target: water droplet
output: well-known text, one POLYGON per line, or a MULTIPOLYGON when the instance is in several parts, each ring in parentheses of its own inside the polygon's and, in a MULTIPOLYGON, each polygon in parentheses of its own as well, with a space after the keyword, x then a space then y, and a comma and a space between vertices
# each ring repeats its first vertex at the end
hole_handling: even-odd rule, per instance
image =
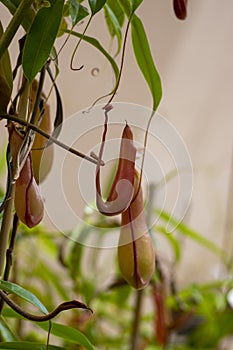
POLYGON ((100 69, 97 67, 93 68, 91 71, 91 75, 95 77, 100 73, 100 69))

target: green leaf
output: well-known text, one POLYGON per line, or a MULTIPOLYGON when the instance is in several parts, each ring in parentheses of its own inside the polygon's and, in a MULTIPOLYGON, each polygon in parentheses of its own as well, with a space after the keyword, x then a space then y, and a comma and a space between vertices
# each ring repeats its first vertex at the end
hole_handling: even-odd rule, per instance
POLYGON ((106 2, 106 0, 88 0, 90 8, 91 8, 92 16, 93 16, 103 8, 106 2))
POLYGON ((118 44, 117 55, 120 52, 122 44, 122 36, 121 27, 119 23, 117 18, 111 8, 110 8, 106 3, 104 8, 105 14, 105 18, 109 32, 112 37, 116 36, 117 38, 118 44))
POLYGON ((113 69, 115 75, 115 79, 117 80, 119 75, 119 70, 117 65, 115 61, 103 47, 98 40, 92 37, 83 35, 79 33, 74 31, 66 30, 65 32, 82 39, 83 40, 87 42, 93 46, 103 54, 107 59, 111 65, 113 69))
MULTIPOLYGON (((62 17, 59 27, 58 33, 57 34, 57 38, 61 37, 64 33, 64 29, 65 31, 68 27, 68 25, 66 21, 65 17, 62 17)), ((51 58, 56 60, 57 62, 57 57, 54 57, 54 54, 55 50, 53 45, 52 51, 51 49, 50 56, 51 58)))
POLYGON ((73 26, 77 24, 79 22, 89 14, 88 9, 82 5, 76 0, 70 0, 70 15, 72 20, 72 24, 73 26))
POLYGON ((5 291, 9 293, 12 293, 17 295, 30 303, 35 306, 45 314, 48 314, 48 312, 46 308, 36 296, 27 290, 23 288, 16 284, 10 282, 4 281, 0 281, 0 288, 5 291))
MULTIPOLYGON (((51 334, 70 342, 82 345, 85 349, 90 350, 94 350, 95 348, 94 347, 85 335, 79 331, 71 327, 67 326, 57 323, 52 323, 51 334)), ((38 321, 37 325, 44 330, 47 331, 49 330, 49 324, 48 322, 44 322, 40 323, 38 321)))
POLYGON ((17 339, 16 337, 11 330, 5 320, 1 317, 0 318, 0 332, 1 340, 9 342, 10 341, 16 341, 17 339))
POLYGON ((132 8, 133 12, 135 12, 139 6, 140 6, 143 1, 144 0, 133 0, 132 3, 132 8))
POLYGON ((5 173, 6 169, 6 149, 7 145, 5 146, 1 146, 0 159, 0 176, 1 176, 5 173))
POLYGON ((121 28, 123 28, 122 27, 124 23, 125 15, 123 10, 121 6, 118 1, 114 0, 108 0, 106 4, 109 6, 117 19, 118 22, 121 28))
POLYGON ((2 316, 5 318, 9 318, 24 319, 24 317, 19 314, 15 311, 9 307, 4 307, 3 311, 2 312, 2 316))
POLYGON ((131 16, 132 12, 132 6, 131 1, 127 0, 119 0, 120 5, 124 12, 128 18, 131 16))
POLYGON ((44 264, 42 261, 36 268, 34 271, 35 274, 43 280, 47 280, 50 282, 49 285, 54 287, 54 289, 64 300, 69 299, 68 295, 67 288, 64 288, 64 286, 61 282, 57 277, 57 272, 48 264, 44 264))
MULTIPOLYGON (((0 109, 4 111, 6 111, 8 103, 9 103, 11 96, 13 84, 13 80, 12 73, 11 64, 9 55, 8 50, 5 50, 5 51, 0 60, 0 109)), ((3 28, 0 20, 0 39, 3 33, 3 28)))
POLYGON ((8 349, 17 350, 65 350, 67 349, 57 346, 50 345, 48 346, 44 344, 35 343, 29 342, 3 342, 1 343, 0 344, 0 349, 4 349, 4 350, 8 349))
POLYGON ((130 17, 130 15, 134 13, 143 1, 144 0, 119 0, 121 4, 121 5, 125 12, 128 17, 130 17))
MULTIPOLYGON (((72 343, 80 344, 89 350, 94 350, 95 348, 84 334, 77 330, 71 327, 63 325, 58 323, 52 322, 52 326, 51 331, 50 333, 54 335, 72 343)), ((9 308, 4 308, 3 312, 3 316, 7 318, 13 318, 22 319, 22 316, 18 314, 13 310, 9 308)), ((46 331, 46 333, 49 329, 49 322, 34 322, 38 327, 46 331)))
POLYGON ((46 62, 49 56, 58 32, 62 16, 64 0, 51 0, 51 6, 48 8, 43 8, 39 10, 33 22, 26 39, 24 48, 23 52, 23 56, 22 63, 24 72, 29 82, 32 82, 36 75, 41 69, 46 62))
POLYGON ((199 244, 205 247, 218 256, 222 259, 222 261, 226 262, 225 256, 225 252, 215 244, 187 226, 185 224, 181 223, 167 213, 163 211, 164 212, 160 212, 160 218, 174 226, 175 229, 180 233, 190 238, 195 241, 199 244))
POLYGON ((156 110, 160 102, 162 95, 162 90, 160 77, 154 63, 149 44, 143 25, 140 19, 135 15, 134 15, 131 22, 132 28, 132 40, 134 51, 135 56, 139 67, 148 85, 152 95, 153 99, 153 110, 156 110))
MULTIPOLYGON (((31 7, 26 10, 25 11, 23 20, 21 24, 25 30, 26 31, 28 31, 32 23, 35 16, 35 12, 34 11, 31 7)), ((12 15, 14 15, 20 2, 19 0, 1 0, 1 1, 8 9, 12 15)))
POLYGON ((175 259, 175 262, 179 262, 181 257, 181 249, 180 245, 178 241, 174 236, 174 235, 167 233, 166 229, 163 227, 161 227, 155 226, 154 229, 155 232, 159 232, 162 233, 169 242, 173 250, 175 259))
POLYGON ((75 281, 78 277, 82 276, 82 264, 85 246, 85 245, 78 242, 84 242, 84 239, 89 237, 90 232, 92 231, 92 225, 88 225, 84 224, 86 225, 81 226, 77 233, 76 231, 75 233, 76 234, 72 236, 72 244, 69 256, 69 267, 71 278, 75 281))

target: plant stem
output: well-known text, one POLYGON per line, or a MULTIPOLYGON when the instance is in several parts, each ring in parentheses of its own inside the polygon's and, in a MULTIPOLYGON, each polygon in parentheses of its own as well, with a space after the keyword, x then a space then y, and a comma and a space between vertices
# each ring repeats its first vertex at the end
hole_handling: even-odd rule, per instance
POLYGON ((25 11, 30 7, 33 2, 33 0, 22 0, 19 5, 17 9, 8 26, 0 39, 0 59, 10 44, 20 25, 24 19, 25 15, 25 11))
MULTIPOLYGON (((139 336, 140 321, 141 315, 141 310, 144 290, 140 290, 136 292, 135 310, 133 322, 132 326, 131 343, 131 350, 138 350, 139 336)), ((152 184, 149 185, 149 195, 147 209, 147 216, 146 218, 149 229, 149 231, 152 223, 153 209, 153 201, 155 196, 156 190, 156 185, 152 183, 152 184)))
POLYGON ((9 277, 10 271, 12 264, 12 255, 14 248, 17 231, 18 227, 19 221, 17 214, 15 213, 14 215, 12 232, 10 242, 9 248, 7 249, 6 256, 6 265, 3 278, 5 282, 6 281, 7 281, 9 277))
MULTIPOLYGON (((97 160, 84 154, 72 148, 50 135, 45 132, 39 128, 32 124, 15 116, 0 112, 0 117, 8 120, 13 121, 19 124, 27 127, 38 133, 48 139, 51 143, 55 143, 56 144, 62 148, 75 155, 85 159, 86 160, 92 163, 97 164, 97 160)), ((102 163, 101 161, 101 165, 104 165, 103 161, 102 163)))
MULTIPOLYGON (((10 243, 9 247, 6 252, 6 264, 4 273, 3 278, 4 281, 8 281, 9 276, 11 267, 12 265, 12 255, 14 248, 15 240, 17 232, 18 225, 19 221, 16 213, 15 212, 13 222, 13 226, 10 243)), ((1 314, 4 303, 4 301, 1 297, 0 302, 0 316, 1 314)))
POLYGON ((109 105, 111 103, 115 96, 119 87, 123 70, 125 55, 127 39, 130 25, 133 14, 134 13, 132 13, 128 20, 128 21, 125 33, 122 50, 122 53, 120 66, 119 75, 116 82, 115 86, 112 92, 111 91, 111 96, 107 103, 106 103, 105 107, 109 105))
POLYGON ((0 235, 0 275, 1 277, 3 271, 5 260, 5 259, 9 237, 12 222, 13 212, 13 205, 15 189, 15 184, 16 183, 12 184, 9 199, 4 210, 1 228, 0 235))
POLYGON ((141 309, 143 293, 143 290, 140 290, 136 292, 135 310, 132 328, 131 341, 131 350, 136 350, 138 349, 139 335, 139 331, 141 315, 141 309))

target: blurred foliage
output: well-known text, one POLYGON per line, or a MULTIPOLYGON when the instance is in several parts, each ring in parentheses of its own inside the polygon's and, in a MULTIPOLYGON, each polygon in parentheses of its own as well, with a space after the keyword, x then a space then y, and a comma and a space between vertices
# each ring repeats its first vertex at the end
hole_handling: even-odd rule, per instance
MULTIPOLYGON (((49 232, 41 225, 29 230, 25 225, 20 225, 18 233, 12 275, 12 280, 34 294, 48 310, 52 310, 60 299, 66 300, 72 296, 87 303, 94 311, 93 315, 86 311, 80 310, 70 311, 57 317, 51 332, 51 343, 68 350, 80 349, 78 338, 85 349, 92 349, 92 344, 98 349, 130 349, 133 326, 135 320, 137 292, 126 284, 118 273, 110 270, 106 279, 106 267, 112 265, 117 272, 115 250, 103 257, 101 250, 92 248, 79 243, 80 237, 87 237, 96 233, 101 222, 101 227, 106 226, 106 234, 111 224, 110 220, 105 218, 100 214, 98 218, 86 213, 85 221, 90 223, 72 232, 68 232, 66 237, 56 232, 49 232)), ((233 312, 227 300, 228 293, 233 286, 232 278, 207 284, 190 284, 183 289, 177 291, 175 287, 176 266, 182 257, 182 247, 179 240, 179 234, 186 234, 187 225, 177 227, 177 233, 167 236, 170 245, 175 257, 169 276, 163 277, 164 263, 157 262, 157 272, 152 283, 143 293, 143 300, 139 334, 139 349, 151 350, 162 349, 184 350, 191 349, 216 349, 223 338, 233 333, 233 312), (164 286, 165 305, 163 310, 168 316, 166 322, 167 340, 165 345, 157 344, 156 324, 159 311, 154 300, 153 289, 158 290, 160 284, 164 286), (179 259, 176 258, 179 250, 179 259)), ((46 333, 38 329, 48 330, 48 326, 37 323, 29 325, 29 321, 24 320, 6 306, 0 324, 0 329, 2 341, 12 342, 18 339, 22 342, 29 340, 38 343, 46 342, 46 333)), ((155 240, 159 239, 160 232, 164 235, 167 220, 155 235, 155 240)), ((193 237, 199 245, 202 235, 198 235, 193 237)), ((21 299, 15 297, 18 303, 29 308, 21 299)), ((218 251, 213 250, 205 244, 205 248, 218 255, 218 251)), ((38 302, 33 302, 35 306, 39 307, 38 302)), ((23 347, 12 347, 20 350, 23 347)), ((166 219, 166 213, 162 217, 166 219)))
MULTIPOLYGON (((184 224, 178 224, 168 213, 162 212, 160 216, 160 225, 150 230, 156 244, 160 236, 165 237, 170 247, 173 259, 169 265, 160 253, 158 248, 157 268, 151 284, 143 291, 136 291, 126 284, 120 275, 116 260, 116 250, 107 251, 88 247, 87 240, 101 229, 101 239, 105 239, 110 229, 118 226, 118 222, 100 215, 85 214, 85 225, 63 235, 58 232, 51 232, 42 225, 30 229, 21 223, 17 231, 10 282, 0 281, 0 288, 11 295, 12 300, 25 309, 46 314, 55 308, 60 301, 72 298, 81 300, 94 310, 93 315, 87 310, 74 310, 60 314, 55 321, 38 323, 26 320, 5 304, 0 319, 0 349, 59 349, 74 350, 78 349, 163 350, 216 349, 222 339, 233 333, 233 312, 227 296, 233 287, 233 280, 230 270, 226 279, 207 284, 191 284, 180 290, 176 287, 177 267, 183 257, 183 246, 179 237, 183 236, 194 241, 216 256, 221 264, 226 264, 225 254, 218 246, 184 224), (176 230, 173 234, 167 234, 166 227, 169 220, 176 230), (137 345, 132 345, 137 339, 137 345)), ((25 45, 19 56, 19 61, 27 78, 31 83, 52 56, 58 74, 57 55, 54 45, 57 36, 65 35, 77 37, 78 41, 74 54, 82 40, 99 50, 109 62, 113 70, 115 78, 115 86, 109 95, 114 94, 119 85, 124 56, 119 64, 117 58, 122 51, 126 40, 123 32, 126 19, 130 20, 133 49, 138 66, 147 84, 153 98, 153 111, 158 107, 162 94, 161 81, 153 59, 143 23, 134 13, 141 4, 142 0, 90 0, 85 2, 76 0, 36 1, 2 0, 13 16, 13 20, 4 32, 1 26, 0 41, 0 70, 1 86, 6 96, 2 107, 4 112, 12 94, 12 71, 7 49, 20 24, 27 33, 25 45), (116 40, 116 51, 114 55, 106 50, 97 38, 88 37, 85 33, 94 16, 103 12, 111 40, 116 40), (73 28, 87 17, 88 21, 83 33, 75 32, 73 28), (42 28, 46 28, 41 36, 42 28)), ((5 151, 0 154, 0 176, 5 172, 5 151)), ((5 189, 0 187, 0 202, 4 202, 5 189)), ((56 93, 59 98, 59 109, 61 105, 58 89, 55 84, 56 93)), ((179 16, 183 18, 186 7, 179 16)))

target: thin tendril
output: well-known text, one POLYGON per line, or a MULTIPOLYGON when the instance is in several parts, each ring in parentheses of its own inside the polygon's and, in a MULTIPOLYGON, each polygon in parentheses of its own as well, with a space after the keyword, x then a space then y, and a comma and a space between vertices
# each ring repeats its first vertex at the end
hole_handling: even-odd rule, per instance
POLYGON ((98 157, 96 171, 96 189, 100 196, 101 196, 101 190, 99 178, 100 169, 100 165, 101 165, 104 148, 106 137, 108 125, 108 113, 111 108, 111 107, 109 104, 108 107, 105 108, 105 113, 104 111, 105 116, 104 129, 102 137, 101 145, 98 157))
POLYGON ((112 95, 106 104, 106 105, 104 108, 111 103, 115 96, 119 87, 122 74, 124 62, 125 57, 126 45, 128 34, 129 29, 131 21, 133 14, 134 13, 132 13, 129 18, 128 21, 125 33, 122 49, 122 54, 120 67, 119 74, 116 84, 112 92, 112 95))
POLYGON ((51 59, 54 61, 56 61, 58 58, 60 54, 64 48, 70 38, 71 34, 72 30, 73 31, 74 26, 73 24, 68 34, 60 48, 55 57, 56 58, 51 59))
POLYGON ((46 350, 50 349, 49 348, 50 336, 52 327, 52 323, 50 319, 49 321, 49 325, 47 338, 46 345, 46 350))
POLYGON ((84 67, 83 65, 78 68, 74 68, 73 65, 74 58, 78 48, 88 28, 93 17, 94 16, 91 16, 88 21, 86 27, 85 27, 81 37, 80 38, 78 42, 75 47, 74 51, 73 51, 70 63, 70 69, 76 71, 80 70, 84 67))
POLYGON ((155 110, 153 110, 149 118, 146 129, 144 140, 144 146, 143 144, 144 151, 142 157, 141 168, 140 172, 139 177, 138 187, 133 199, 132 198, 131 206, 134 201, 135 201, 137 197, 141 186, 142 180, 143 169, 145 161, 145 157, 148 138, 149 130, 151 122, 155 113, 155 110))

